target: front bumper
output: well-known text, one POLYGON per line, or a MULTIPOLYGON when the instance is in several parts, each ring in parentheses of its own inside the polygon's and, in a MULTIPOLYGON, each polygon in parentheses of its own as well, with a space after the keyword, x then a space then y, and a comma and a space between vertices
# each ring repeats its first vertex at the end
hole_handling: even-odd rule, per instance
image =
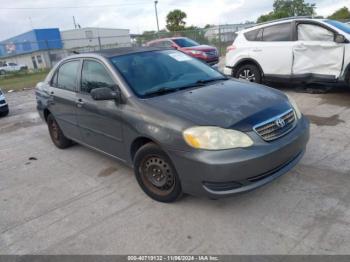
POLYGON ((219 63, 219 58, 216 58, 212 60, 205 60, 203 61, 207 63, 207 64, 212 66, 219 63))
POLYGON ((9 109, 8 104, 3 104, 1 105, 0 106, 0 113, 6 112, 10 110, 9 109))
POLYGON ((199 196, 205 196, 213 198, 218 198, 252 190, 268 183, 287 172, 296 165, 303 156, 309 137, 309 121, 303 116, 294 129, 286 135, 272 142, 265 142, 254 133, 250 133, 255 142, 254 146, 244 149, 236 149, 216 151, 195 150, 188 152, 170 151, 169 154, 175 166, 181 181, 183 191, 189 194, 199 196))

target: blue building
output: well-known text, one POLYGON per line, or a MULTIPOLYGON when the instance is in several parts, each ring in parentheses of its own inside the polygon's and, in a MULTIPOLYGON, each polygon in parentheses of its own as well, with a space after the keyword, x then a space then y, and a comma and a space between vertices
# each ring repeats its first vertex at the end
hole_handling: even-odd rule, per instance
POLYGON ((19 64, 23 64, 31 68, 37 69, 38 68, 46 68, 51 66, 51 57, 54 53, 55 50, 59 50, 63 48, 60 32, 58 28, 50 28, 46 29, 35 29, 0 42, 0 61, 14 62, 19 64))

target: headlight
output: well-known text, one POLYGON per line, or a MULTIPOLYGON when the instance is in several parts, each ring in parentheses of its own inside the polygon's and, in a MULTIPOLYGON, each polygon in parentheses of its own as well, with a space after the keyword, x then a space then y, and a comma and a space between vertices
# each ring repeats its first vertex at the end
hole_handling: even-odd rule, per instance
POLYGON ((295 112, 298 119, 300 119, 302 115, 301 111, 300 111, 298 106, 297 105, 295 101, 292 97, 287 95, 287 96, 289 100, 289 102, 293 108, 295 112))
POLYGON ((187 144, 193 148, 211 150, 219 150, 237 148, 243 148, 252 146, 253 142, 249 136, 239 131, 220 128, 221 127, 207 126, 199 126, 186 129, 183 133, 183 136, 187 144))
POLYGON ((191 50, 188 52, 195 55, 207 55, 205 53, 201 51, 191 50))

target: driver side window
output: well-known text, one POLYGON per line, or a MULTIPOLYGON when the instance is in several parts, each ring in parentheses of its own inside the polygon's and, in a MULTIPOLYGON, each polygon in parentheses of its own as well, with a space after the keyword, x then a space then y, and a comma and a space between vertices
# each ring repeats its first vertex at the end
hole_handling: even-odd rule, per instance
POLYGON ((92 90, 96 88, 107 87, 113 90, 115 85, 117 85, 115 83, 104 66, 98 62, 90 60, 85 60, 83 64, 83 66, 81 78, 81 92, 88 93, 92 90))
POLYGON ((324 41, 333 42, 334 40, 334 33, 331 31, 323 27, 313 24, 300 24, 297 26, 298 40, 301 41, 324 41))

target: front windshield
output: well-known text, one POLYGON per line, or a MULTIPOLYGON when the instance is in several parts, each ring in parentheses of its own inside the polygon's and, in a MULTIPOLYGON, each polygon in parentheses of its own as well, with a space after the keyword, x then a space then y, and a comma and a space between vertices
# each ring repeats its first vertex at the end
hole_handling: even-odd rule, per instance
POLYGON ((348 24, 343 23, 338 21, 332 20, 325 20, 325 22, 339 29, 348 34, 350 34, 350 25, 348 24))
POLYGON ((189 47, 198 46, 200 45, 196 42, 190 39, 186 38, 179 38, 175 39, 172 39, 178 46, 183 47, 189 47))
POLYGON ((145 97, 160 90, 174 91, 192 86, 197 86, 205 82, 225 79, 223 75, 206 64, 181 52, 174 50, 164 50, 162 51, 154 51, 134 53, 120 56, 117 56, 110 59, 112 63, 121 74, 137 96, 141 97, 145 97))

